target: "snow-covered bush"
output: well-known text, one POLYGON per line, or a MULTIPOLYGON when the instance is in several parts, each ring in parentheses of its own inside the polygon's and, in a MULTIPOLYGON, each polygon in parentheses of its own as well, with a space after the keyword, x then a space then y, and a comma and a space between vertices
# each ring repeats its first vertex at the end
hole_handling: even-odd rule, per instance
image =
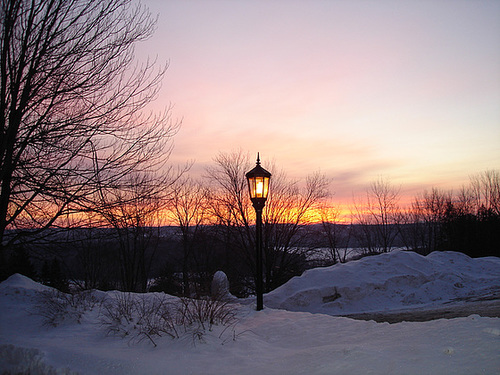
POLYGON ((101 316, 101 322, 106 328, 107 333, 130 339, 134 343, 138 343, 146 339, 150 341, 153 345, 157 347, 156 338, 167 336, 178 339, 182 334, 192 335, 194 338, 201 339, 207 331, 211 331, 215 325, 226 326, 233 326, 236 322, 236 309, 224 301, 212 298, 204 299, 191 299, 187 298, 179 299, 160 293, 137 294, 117 292, 114 296, 108 299, 103 305, 101 316))
POLYGON ((212 330, 214 325, 232 325, 236 319, 236 309, 227 302, 217 298, 207 298, 199 299, 181 298, 178 311, 178 322, 185 327, 191 327, 196 326, 204 330, 212 330))
POLYGON ((141 295, 129 293, 117 293, 115 297, 106 301, 103 306, 101 318, 101 322, 107 329, 107 334, 114 334, 124 337, 129 337, 132 342, 138 342, 148 339, 155 346, 157 345, 154 338, 166 335, 175 338, 179 337, 176 329, 175 320, 175 305, 167 295, 153 293, 141 295))
POLYGON ((236 309, 226 301, 217 298, 195 299, 184 298, 180 299, 161 293, 151 293, 143 294, 116 292, 83 291, 75 294, 67 294, 53 289, 37 292, 37 302, 31 313, 41 316, 43 324, 58 327, 62 322, 73 323, 81 323, 85 314, 97 308, 94 315, 105 328, 107 334, 127 338, 133 343, 137 343, 147 340, 157 347, 156 338, 167 336, 173 338, 178 338, 185 334, 191 335, 195 338, 201 339, 207 331, 212 331, 214 326, 223 326, 223 333, 226 327, 233 327, 236 322, 236 309))
POLYGON ((85 312, 101 306, 103 299, 98 297, 90 291, 83 291, 73 294, 63 293, 55 289, 40 292, 37 298, 37 303, 33 312, 34 314, 42 316, 44 325, 57 326, 66 320, 67 321, 80 323, 85 312))

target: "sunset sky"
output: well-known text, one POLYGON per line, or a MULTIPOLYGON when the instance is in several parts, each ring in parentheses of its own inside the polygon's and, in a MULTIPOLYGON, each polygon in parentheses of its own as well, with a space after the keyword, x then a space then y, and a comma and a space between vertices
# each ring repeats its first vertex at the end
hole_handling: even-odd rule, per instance
POLYGON ((181 164, 188 160, 195 160, 192 174, 200 174, 218 153, 240 149, 253 155, 260 151, 262 165, 273 162, 286 171, 291 178, 305 178, 310 172, 321 171, 333 180, 332 187, 339 200, 350 200, 352 194, 381 176, 402 187, 402 194, 413 195, 431 187, 458 188, 468 182, 469 176, 488 169, 500 169, 500 1, 429 1, 227 0, 142 0, 152 13, 160 15, 155 36, 136 47, 137 57, 149 56, 170 64, 160 95, 153 106, 159 108, 172 103, 174 117, 183 120, 182 128, 176 136, 171 162, 181 164))

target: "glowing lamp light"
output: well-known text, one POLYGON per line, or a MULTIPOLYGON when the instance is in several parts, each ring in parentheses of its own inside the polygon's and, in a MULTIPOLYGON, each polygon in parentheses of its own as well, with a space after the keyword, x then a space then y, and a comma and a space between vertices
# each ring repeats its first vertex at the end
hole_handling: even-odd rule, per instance
POLYGON ((246 174, 246 176, 248 183, 250 198, 256 210, 257 209, 262 209, 268 196, 271 173, 261 167, 259 154, 258 154, 255 168, 254 168, 246 174))
POLYGON ((251 198, 262 198, 266 199, 268 194, 269 178, 259 177, 253 177, 248 180, 249 184, 250 194, 251 198))

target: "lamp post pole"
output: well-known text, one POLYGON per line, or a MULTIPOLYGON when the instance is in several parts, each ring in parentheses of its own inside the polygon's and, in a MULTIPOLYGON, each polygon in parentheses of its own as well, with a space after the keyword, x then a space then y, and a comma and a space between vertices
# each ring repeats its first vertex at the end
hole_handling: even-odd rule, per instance
POLYGON ((256 265, 257 269, 256 276, 256 288, 257 306, 256 308, 258 312, 263 309, 263 267, 262 244, 262 208, 255 208, 256 214, 256 265))
POLYGON ((271 173, 270 173, 260 166, 260 158, 258 153, 256 167, 246 174, 249 189, 250 197, 256 213, 256 279, 255 281, 257 305, 256 309, 259 311, 263 309, 263 265, 262 242, 262 212, 268 195, 271 173))

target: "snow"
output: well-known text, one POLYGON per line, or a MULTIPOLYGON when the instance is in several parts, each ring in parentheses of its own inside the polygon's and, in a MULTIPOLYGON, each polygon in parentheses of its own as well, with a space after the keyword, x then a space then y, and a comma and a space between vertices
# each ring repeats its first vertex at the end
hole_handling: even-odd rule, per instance
MULTIPOLYGON (((497 292, 500 285, 500 260, 496 258, 472 259, 460 253, 434 253, 426 257, 402 251, 368 258, 326 268, 310 270, 265 296, 266 309, 256 312, 252 304, 237 301, 232 305, 237 311, 237 323, 228 327, 216 326, 199 340, 191 331, 186 331, 175 339, 166 336, 156 339, 157 347, 147 340, 137 341, 107 334, 99 319, 99 308, 89 308, 79 320, 65 320, 55 327, 44 325, 42 316, 34 314, 39 296, 50 289, 20 275, 14 275, 0 284, 0 373, 61 374, 355 374, 500 374, 500 318, 490 318, 473 315, 464 318, 440 319, 421 323, 407 322, 392 324, 357 320, 334 316, 340 312, 355 312, 407 308, 415 309, 429 305, 438 306, 447 301, 480 297, 497 292)), ((121 292, 96 292, 92 294, 97 298, 116 298, 121 292)), ((151 293, 143 298, 159 296, 151 293)))
POLYGON ((221 299, 226 301, 230 301, 235 299, 235 297, 231 295, 229 282, 226 274, 222 271, 216 271, 213 277, 211 288, 211 294, 221 299))
POLYGON ((15 294, 21 293, 28 294, 34 294, 31 292, 38 292, 47 291, 51 290, 51 288, 38 283, 27 277, 20 274, 14 274, 5 281, 0 284, 0 292, 10 294, 14 293, 15 294))
POLYGON ((453 252, 435 252, 425 257, 413 252, 396 251, 371 257, 366 257, 358 261, 335 265, 330 267, 311 269, 265 296, 265 306, 293 311, 303 311, 336 315, 363 312, 427 307, 453 301, 484 297, 500 292, 500 257, 471 258, 464 254, 453 252))

